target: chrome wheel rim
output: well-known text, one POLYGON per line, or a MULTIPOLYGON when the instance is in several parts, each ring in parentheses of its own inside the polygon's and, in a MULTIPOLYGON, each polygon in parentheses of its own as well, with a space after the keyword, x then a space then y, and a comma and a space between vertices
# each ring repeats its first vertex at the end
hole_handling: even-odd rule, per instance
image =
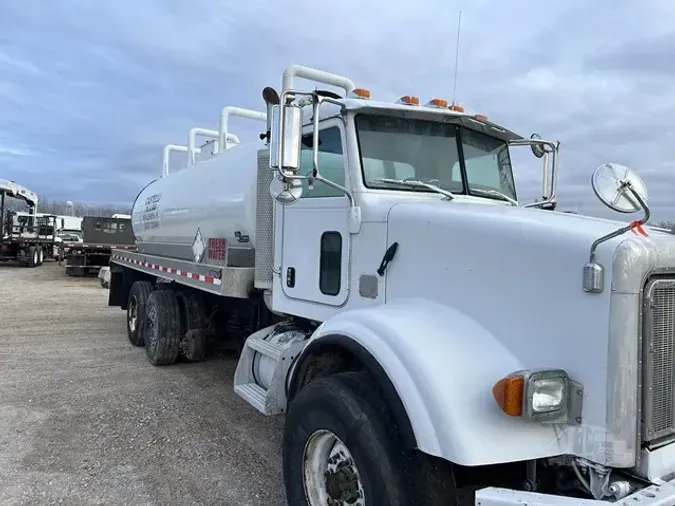
POLYGON ((321 429, 316 431, 308 438, 303 454, 303 484, 305 493, 309 506, 366 506, 363 484, 354 460, 348 448, 335 434, 328 430, 321 429))
POLYGON ((127 316, 129 329, 132 333, 136 332, 138 317, 138 306, 137 299, 134 295, 129 302, 128 311, 127 316))

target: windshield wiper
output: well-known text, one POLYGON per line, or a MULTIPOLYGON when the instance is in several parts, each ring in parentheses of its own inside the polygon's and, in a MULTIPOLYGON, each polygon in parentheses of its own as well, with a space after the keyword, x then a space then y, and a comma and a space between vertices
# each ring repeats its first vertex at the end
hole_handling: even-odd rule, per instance
POLYGON ((381 178, 375 180, 379 182, 393 184, 397 184, 403 186, 407 186, 415 188, 426 188, 445 196, 449 200, 453 200, 455 197, 455 195, 448 191, 442 189, 435 185, 421 181, 415 180, 403 180, 393 179, 381 178))
POLYGON ((474 188, 470 188, 470 193, 476 193, 482 196, 490 198, 491 197, 510 202, 513 206, 518 206, 518 202, 512 198, 496 190, 486 190, 474 188))

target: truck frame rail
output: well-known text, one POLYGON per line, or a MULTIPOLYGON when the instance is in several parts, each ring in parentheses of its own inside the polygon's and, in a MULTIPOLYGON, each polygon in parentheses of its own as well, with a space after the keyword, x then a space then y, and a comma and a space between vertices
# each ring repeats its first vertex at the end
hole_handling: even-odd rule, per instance
POLYGON ((110 262, 112 276, 121 271, 126 267, 143 273, 153 277, 161 278, 217 295, 244 299, 249 297, 250 292, 253 287, 254 267, 235 267, 203 264, 176 259, 145 254, 133 251, 118 249, 113 249, 110 262))

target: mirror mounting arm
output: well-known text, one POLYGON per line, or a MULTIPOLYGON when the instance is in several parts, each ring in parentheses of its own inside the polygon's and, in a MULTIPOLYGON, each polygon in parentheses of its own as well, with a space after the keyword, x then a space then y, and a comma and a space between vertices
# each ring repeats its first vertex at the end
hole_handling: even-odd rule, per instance
POLYGON ((599 245, 623 234, 636 227, 636 225, 644 225, 649 219, 651 214, 648 206, 642 197, 632 186, 630 180, 625 180, 621 182, 621 191, 628 190, 639 203, 644 212, 644 216, 641 220, 631 223, 595 240, 591 245, 589 257, 589 262, 583 267, 583 288, 585 292, 592 293, 601 293, 604 288, 604 266, 596 262, 596 251, 599 245))
POLYGON ((349 201, 349 205, 348 226, 350 234, 356 234, 360 232, 361 226, 361 217, 360 208, 356 206, 354 196, 348 188, 322 177, 319 173, 318 166, 319 136, 319 110, 322 103, 327 102, 341 106, 343 105, 337 99, 314 92, 313 93, 313 101, 312 105, 313 109, 313 165, 311 174, 308 181, 310 188, 314 180, 319 181, 344 193, 347 197, 349 201))
POLYGON ((315 180, 321 182, 344 193, 349 200, 348 223, 349 234, 356 234, 360 232, 362 222, 361 215, 361 209, 357 206, 353 195, 349 189, 321 176, 318 165, 320 123, 319 112, 321 104, 325 102, 338 106, 344 109, 344 105, 339 98, 320 91, 304 92, 288 89, 281 92, 279 107, 277 132, 275 136, 277 140, 276 146, 269 147, 275 151, 277 163, 273 164, 270 157, 270 168, 277 173, 285 190, 290 190, 290 187, 302 180, 307 180, 310 190, 315 180), (286 108, 291 107, 300 108, 312 104, 313 116, 312 120, 313 144, 312 171, 304 176, 297 173, 298 166, 294 166, 295 170, 287 170, 284 164, 286 118, 286 108), (296 105, 292 105, 299 95, 303 97, 296 105))

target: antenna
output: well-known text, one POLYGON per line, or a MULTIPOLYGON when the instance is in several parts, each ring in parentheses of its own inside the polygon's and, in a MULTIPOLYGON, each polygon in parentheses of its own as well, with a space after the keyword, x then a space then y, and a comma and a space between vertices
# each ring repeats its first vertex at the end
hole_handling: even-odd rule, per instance
POLYGON ((456 94, 457 81, 458 67, 459 45, 460 40, 461 18, 462 13, 460 9, 458 19, 457 37, 456 46, 455 65, 454 74, 453 97, 452 103, 455 104, 456 94))

